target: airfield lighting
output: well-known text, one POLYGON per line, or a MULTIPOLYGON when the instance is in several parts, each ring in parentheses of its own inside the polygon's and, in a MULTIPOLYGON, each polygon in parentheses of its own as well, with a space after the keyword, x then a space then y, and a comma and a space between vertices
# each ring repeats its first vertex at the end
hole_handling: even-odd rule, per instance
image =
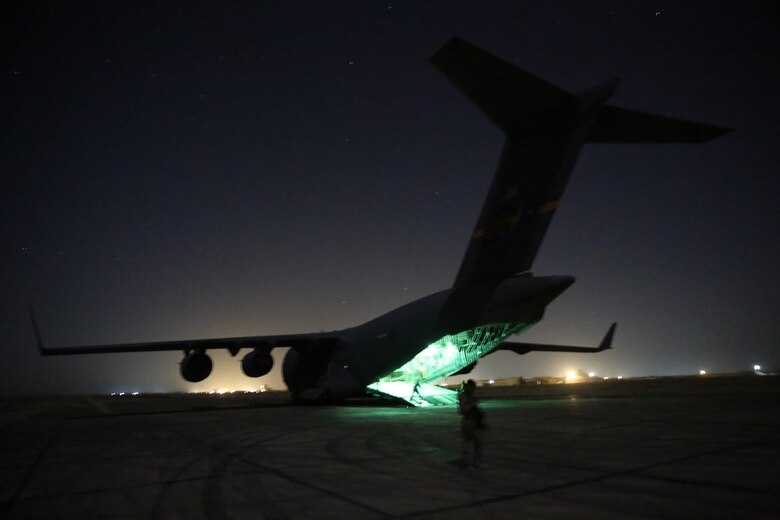
POLYGON ((704 370, 699 370, 699 375, 703 376, 706 375, 706 371, 704 370))
POLYGON ((761 366, 757 364, 753 366, 753 370, 755 371, 759 371, 761 370, 761 366))
POLYGON ((131 393, 133 394, 131 395, 136 396, 140 394, 138 393, 140 392, 136 391, 131 393))

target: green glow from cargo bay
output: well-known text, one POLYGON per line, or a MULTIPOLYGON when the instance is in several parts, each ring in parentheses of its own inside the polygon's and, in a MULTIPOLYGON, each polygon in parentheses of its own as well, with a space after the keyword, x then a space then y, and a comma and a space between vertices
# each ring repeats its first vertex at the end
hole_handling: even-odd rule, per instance
POLYGON ((369 390, 403 399, 416 406, 425 406, 433 403, 425 399, 429 397, 438 404, 444 404, 443 401, 453 401, 452 396, 448 399, 443 396, 444 390, 430 384, 458 372, 493 350, 509 336, 518 334, 530 326, 530 324, 499 323, 485 325, 443 337, 429 345, 408 362, 391 373, 368 386, 369 390))

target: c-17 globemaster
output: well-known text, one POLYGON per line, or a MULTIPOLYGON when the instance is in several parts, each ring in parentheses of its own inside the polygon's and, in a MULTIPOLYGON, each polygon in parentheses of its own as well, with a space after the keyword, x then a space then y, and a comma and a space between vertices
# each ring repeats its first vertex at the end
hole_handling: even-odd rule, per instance
POLYGON ((208 349, 227 349, 234 357, 242 349, 253 349, 241 359, 242 370, 248 377, 261 377, 272 369, 271 349, 290 346, 282 365, 283 378, 294 399, 309 402, 335 401, 368 393, 398 396, 418 405, 452 402, 452 393, 431 384, 447 376, 469 372, 478 359, 498 350, 510 350, 522 354, 532 351, 598 352, 610 348, 616 324, 612 325, 599 346, 593 348, 523 343, 506 340, 542 320, 546 306, 574 282, 573 276, 534 276, 530 270, 543 238, 561 198, 581 147, 587 143, 703 143, 725 134, 728 129, 619 108, 606 104, 619 83, 613 79, 579 94, 571 94, 455 37, 434 55, 431 62, 505 134, 506 141, 496 173, 452 287, 407 304, 360 325, 331 332, 49 348, 44 346, 32 307, 30 311, 39 351, 45 355, 183 350, 184 357, 180 365, 181 376, 190 383, 205 380, 213 368, 208 349))

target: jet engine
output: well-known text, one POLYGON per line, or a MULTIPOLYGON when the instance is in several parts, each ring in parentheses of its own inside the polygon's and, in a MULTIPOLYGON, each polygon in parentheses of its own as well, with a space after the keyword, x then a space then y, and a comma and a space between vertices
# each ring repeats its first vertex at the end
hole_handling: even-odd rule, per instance
POLYGON ((198 382, 202 381, 208 377, 212 370, 213 364, 209 356, 203 351, 193 351, 186 355, 180 364, 180 371, 183 378, 190 382, 198 382))
POLYGON ((269 351, 265 350, 256 349, 246 355, 242 358, 241 365, 243 373, 250 377, 260 377, 269 373, 273 366, 273 359, 269 351))

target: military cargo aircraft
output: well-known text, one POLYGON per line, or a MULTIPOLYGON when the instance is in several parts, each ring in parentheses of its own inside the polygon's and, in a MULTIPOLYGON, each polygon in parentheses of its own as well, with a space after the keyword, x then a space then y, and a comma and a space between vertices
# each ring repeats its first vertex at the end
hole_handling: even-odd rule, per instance
POLYGON ((546 345, 508 341, 541 320, 547 306, 575 281, 572 276, 533 276, 531 266, 564 191, 581 148, 587 143, 702 143, 723 135, 728 129, 624 109, 605 104, 618 87, 615 78, 578 94, 569 93, 456 37, 435 53, 431 62, 505 134, 506 139, 500 161, 453 286, 407 304, 360 325, 331 332, 46 348, 31 307, 29 311, 41 355, 58 355, 179 350, 185 354, 179 369, 184 380, 197 383, 208 377, 213 367, 207 350, 226 349, 235 357, 241 349, 251 349, 241 360, 242 371, 249 377, 261 377, 273 369, 272 348, 289 347, 282 366, 283 378, 295 400, 307 402, 329 402, 370 393, 400 397, 417 406, 453 402, 453 393, 432 384, 445 377, 469 372, 480 358, 499 350, 510 350, 520 354, 536 351, 597 352, 610 348, 615 330, 613 323, 598 348, 546 345))

